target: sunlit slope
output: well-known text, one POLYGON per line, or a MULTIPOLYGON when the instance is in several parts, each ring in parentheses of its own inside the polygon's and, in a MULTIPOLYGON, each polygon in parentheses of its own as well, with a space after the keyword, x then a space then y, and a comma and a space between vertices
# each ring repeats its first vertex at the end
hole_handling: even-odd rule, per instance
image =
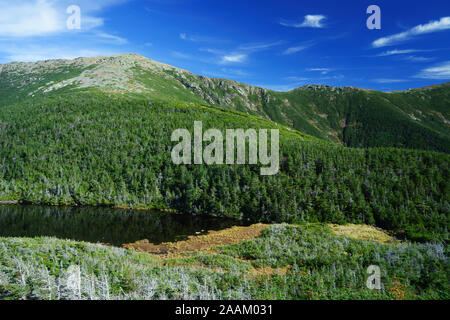
POLYGON ((15 200, 53 204, 102 205, 167 208, 191 213, 235 217, 267 222, 314 221, 368 223, 399 232, 413 239, 427 239, 448 238, 449 194, 448 186, 449 168, 449 156, 442 153, 394 149, 349 149, 304 134, 271 121, 227 109, 191 103, 164 103, 141 97, 85 89, 77 93, 62 93, 26 100, 21 103, 0 108, 0 200, 15 200), (280 172, 274 176, 260 176, 260 165, 173 165, 170 154, 172 148, 171 133, 178 128, 187 128, 192 132, 194 121, 202 121, 204 130, 215 128, 222 130, 234 128, 280 128, 280 172))
POLYGON ((308 86, 290 92, 285 95, 292 107, 286 116, 293 121, 293 126, 300 130, 325 138, 332 136, 345 145, 352 147, 398 147, 441 151, 449 153, 450 149, 450 118, 450 86, 444 85, 435 88, 411 90, 403 92, 387 93, 350 88, 337 88, 322 86, 308 86))
MULTIPOLYGON (((0 238, 0 265, 4 266, 0 286, 0 299, 110 299, 143 300, 158 299, 186 300, 207 299, 251 299, 255 300, 292 299, 310 300, 335 299, 341 300, 356 299, 412 299, 435 299, 449 300, 448 284, 449 264, 445 244, 437 243, 398 243, 381 244, 372 240, 361 240, 334 234, 327 225, 315 224, 303 224, 296 226, 283 224, 268 226, 259 237, 231 245, 223 245, 210 250, 197 250, 164 260, 160 255, 156 257, 145 253, 97 244, 50 238, 0 238), (371 265, 378 265, 382 271, 383 290, 369 289, 366 285, 368 275, 367 268, 371 265), (66 283, 75 265, 80 267, 81 280, 79 293, 67 288, 66 283)), ((176 248, 178 243, 171 243, 176 248)))
POLYGON ((182 85, 178 80, 167 74, 168 70, 178 74, 188 74, 189 72, 160 63, 135 54, 123 54, 125 55, 106 56, 87 58, 80 58, 73 60, 49 60, 32 63, 11 63, 0 66, 0 105, 5 105, 49 94, 69 92, 80 89, 93 88, 109 93, 131 94, 145 96, 154 99, 169 101, 198 102, 204 103, 204 101, 182 85))
POLYGON ((19 102, 25 99, 56 93, 62 93, 85 88, 93 88, 109 93, 117 93, 145 97, 156 101, 179 102, 190 102, 215 106, 220 106, 277 122, 322 139, 350 147, 395 147, 436 151, 450 153, 450 84, 446 84, 400 92, 386 93, 349 87, 341 88, 318 85, 310 85, 287 92, 277 92, 225 79, 218 79, 194 75, 188 71, 157 62, 135 54, 120 55, 69 60, 51 60, 32 63, 13 63, 0 66, 0 106, 19 102))
MULTIPOLYGON (((450 152, 450 86, 444 85, 431 88, 411 90, 403 92, 387 93, 348 87, 344 88, 316 85, 307 86, 288 92, 278 92, 262 89, 253 88, 223 80, 226 84, 216 90, 217 93, 226 88, 220 95, 228 98, 218 100, 217 104, 252 114, 259 115, 317 137, 350 147, 396 147, 450 152), (237 92, 248 92, 245 96, 239 94, 231 95, 233 90, 237 92)), ((202 88, 206 91, 212 91, 207 88, 202 88)))

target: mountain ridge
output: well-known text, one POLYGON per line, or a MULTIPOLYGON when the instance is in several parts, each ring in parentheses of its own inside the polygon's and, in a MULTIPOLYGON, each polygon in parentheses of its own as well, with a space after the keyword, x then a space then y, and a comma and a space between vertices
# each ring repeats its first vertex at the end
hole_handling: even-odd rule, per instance
POLYGON ((125 53, 119 54, 89 57, 79 57, 72 59, 50 59, 26 62, 24 61, 13 61, 5 63, 0 63, 0 72, 3 72, 2 68, 6 66, 19 65, 33 65, 37 64, 40 65, 53 62, 68 63, 74 63, 81 62, 82 64, 90 61, 89 65, 95 64, 104 60, 117 57, 136 57, 142 60, 147 60, 154 64, 162 66, 168 69, 175 69, 195 75, 201 78, 220 80, 224 80, 244 85, 276 92, 285 93, 303 89, 315 88, 344 89, 351 89, 365 91, 372 91, 386 93, 393 92, 402 93, 414 90, 424 90, 433 89, 446 86, 450 86, 450 81, 417 88, 411 88, 404 90, 381 91, 379 90, 368 88, 362 88, 350 85, 346 86, 336 86, 313 83, 308 84, 289 90, 275 90, 256 85, 252 85, 244 82, 220 77, 210 77, 196 74, 188 70, 157 61, 139 54, 133 53, 125 53))
POLYGON ((364 223, 378 226, 416 240, 448 239, 448 154, 436 152, 390 148, 393 140, 397 147, 448 151, 448 143, 439 133, 447 134, 448 127, 428 128, 427 120, 413 120, 404 112, 415 114, 417 108, 408 109, 410 104, 417 105, 424 113, 441 112, 445 120, 448 114, 447 87, 426 91, 387 95, 382 93, 314 86, 288 93, 278 93, 225 80, 204 78, 132 55, 89 60, 78 59, 73 66, 64 61, 21 65, 9 65, 0 77, 0 201, 60 205, 97 205, 118 207, 167 209, 192 214, 205 214, 264 222, 301 222, 364 223), (185 128, 192 134, 195 121, 201 121, 203 129, 279 129, 280 162, 278 175, 269 177, 260 175, 260 165, 175 165, 171 159, 171 133, 180 128, 185 128), (349 148, 338 145, 341 138, 351 146, 380 146, 380 148, 349 148), (327 130, 336 130, 336 144, 326 138, 327 130), (427 95, 438 91, 441 95, 427 95), (204 100, 213 99, 213 104, 204 100))
POLYGON ((342 87, 310 84, 285 92, 276 91, 222 78, 212 78, 194 74, 189 71, 158 62, 137 54, 121 54, 87 58, 48 60, 36 62, 16 62, 0 65, 0 105, 9 104, 42 94, 58 93, 65 90, 96 88, 102 91, 126 94, 135 94, 162 101, 190 102, 224 107, 274 121, 319 138, 350 147, 396 147, 439 151, 450 153, 450 82, 421 88, 402 91, 385 92, 348 86, 342 87))

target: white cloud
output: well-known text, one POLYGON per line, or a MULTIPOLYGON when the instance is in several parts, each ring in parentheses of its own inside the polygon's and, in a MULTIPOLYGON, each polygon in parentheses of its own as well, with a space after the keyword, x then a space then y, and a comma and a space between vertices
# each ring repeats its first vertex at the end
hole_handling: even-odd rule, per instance
POLYGON ((238 47, 240 48, 238 48, 240 51, 255 52, 266 50, 272 47, 277 46, 283 44, 283 41, 278 41, 274 42, 260 43, 255 43, 245 44, 238 47))
POLYGON ((428 50, 420 50, 412 49, 400 50, 394 49, 396 50, 392 50, 386 51, 384 52, 379 54, 378 56, 382 57, 383 56, 399 55, 404 54, 414 53, 419 52, 423 52, 428 50))
POLYGON ((60 13, 50 4, 46 0, 41 0, 32 2, 23 3, 12 1, 0 1, 0 36, 19 36, 23 37, 30 36, 42 35, 59 32, 64 28, 64 21, 61 13, 60 13))
POLYGON ((220 71, 208 71, 202 70, 201 73, 202 74, 206 76, 214 77, 229 78, 227 79, 238 78, 246 78, 252 75, 245 71, 244 70, 238 69, 221 68, 220 71))
POLYGON ((313 72, 319 72, 324 75, 330 73, 328 72, 332 71, 331 69, 327 68, 310 68, 305 70, 313 72))
POLYGON ((382 84, 396 83, 400 83, 408 81, 409 80, 403 79, 391 79, 385 78, 381 78, 379 79, 374 79, 374 82, 382 84))
POLYGON ((308 46, 297 46, 295 47, 291 47, 287 49, 282 53, 285 55, 290 55, 296 53, 297 53, 304 50, 308 48, 308 46))
POLYGON ((408 56, 403 59, 412 62, 426 62, 434 60, 434 58, 430 58, 419 56, 408 56))
POLYGON ((410 39, 416 36, 450 29, 450 17, 444 17, 439 20, 429 22, 429 23, 417 26, 409 30, 396 34, 387 37, 383 37, 373 42, 372 46, 376 48, 395 45, 396 44, 410 39))
POLYGON ((227 64, 240 63, 244 62, 248 59, 251 54, 262 51, 267 50, 273 47, 278 46, 284 43, 283 41, 274 41, 276 42, 254 43, 242 44, 233 50, 227 51, 208 48, 202 48, 198 50, 206 52, 219 56, 218 64, 227 64))
POLYGON ((247 57, 247 55, 245 54, 229 54, 231 55, 226 55, 222 57, 221 63, 241 63, 245 61, 247 57))
POLYGON ((201 48, 198 50, 205 52, 206 52, 217 55, 223 55, 225 54, 223 50, 219 50, 210 48, 201 48))
POLYGON ((107 7, 109 7, 122 4, 131 1, 129 0, 94 0, 96 1, 88 0, 58 0, 57 2, 64 6, 64 8, 65 8, 70 5, 74 4, 80 6, 84 12, 88 13, 92 12, 99 11, 107 7))
POLYGON ((186 33, 180 33, 179 35, 180 39, 187 41, 196 42, 218 43, 224 43, 229 41, 218 39, 211 37, 199 35, 189 35, 186 33))
POLYGON ((117 36, 113 35, 103 32, 100 32, 96 33, 96 35, 105 40, 110 41, 116 44, 124 44, 128 43, 127 39, 117 36))
POLYGON ((311 28, 324 28, 325 26, 322 21, 326 19, 326 16, 322 15, 306 15, 303 22, 301 23, 296 23, 286 22, 284 21, 280 22, 281 25, 289 27, 302 28, 308 27, 311 28))
POLYGON ((417 75, 416 76, 417 78, 430 79, 441 80, 446 79, 450 79, 450 60, 435 66, 424 69, 417 75))
POLYGON ((99 27, 103 25, 103 20, 97 13, 104 8, 126 2, 129 0, 100 0, 96 1, 88 0, 23 0, 19 1, 11 0, 0 0, 0 54, 2 62, 17 61, 34 61, 52 59, 71 59, 84 56, 93 56, 115 54, 115 50, 103 48, 99 43, 119 45, 126 44, 127 40, 121 37, 102 31, 99 27), (75 3, 81 10, 81 30, 68 30, 66 21, 71 14, 66 13, 67 8, 75 3), (72 40, 77 36, 83 37, 83 43, 72 40), (45 45, 41 41, 45 38, 45 45))
POLYGON ((53 35, 71 31, 67 29, 66 22, 70 15, 65 11, 69 6, 75 4, 79 6, 81 10, 81 28, 80 32, 87 31, 102 26, 104 22, 102 18, 94 16, 91 14, 106 7, 122 3, 129 0, 99 0, 95 1, 87 0, 61 0, 57 1, 51 0, 26 0, 22 1, 10 0, 0 0, 0 36, 5 37, 19 37, 23 38, 27 37, 44 36, 53 35))

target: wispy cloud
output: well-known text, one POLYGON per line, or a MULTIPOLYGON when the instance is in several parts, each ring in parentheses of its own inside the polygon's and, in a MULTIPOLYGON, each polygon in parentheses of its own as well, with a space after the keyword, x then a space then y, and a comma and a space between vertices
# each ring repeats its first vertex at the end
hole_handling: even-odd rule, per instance
POLYGON ((424 69, 415 77, 419 78, 428 79, 441 80, 445 80, 450 79, 450 61, 446 61, 438 65, 424 69))
POLYGON ((19 37, 23 37, 50 34, 61 31, 63 28, 62 16, 51 4, 46 1, 38 1, 25 3, 21 3, 16 1, 0 1, 0 36, 19 37))
POLYGON ((287 49, 283 52, 283 55, 289 55, 297 53, 302 51, 310 47, 306 45, 302 45, 300 46, 291 47, 287 49))
POLYGON ((302 23, 296 23, 285 21, 281 21, 280 24, 287 27, 304 28, 324 28, 325 26, 323 22, 326 18, 326 16, 322 15, 306 15, 302 23))
POLYGON ((403 58, 404 60, 412 62, 427 62, 435 60, 435 58, 432 58, 419 56, 410 55, 412 56, 407 56, 403 58))
POLYGON ((414 38, 414 37, 422 35, 450 29, 450 17, 444 17, 439 20, 432 21, 426 24, 420 25, 406 31, 400 33, 385 37, 380 38, 373 42, 372 46, 376 48, 395 45, 398 43, 414 38))
POLYGON ((384 78, 380 78, 378 79, 374 79, 373 81, 380 84, 385 84, 400 83, 410 81, 406 79, 392 79, 384 78))
POLYGON ((333 70, 329 68, 310 68, 306 69, 306 71, 315 72, 319 72, 323 75, 325 75, 329 73, 329 72, 333 70))
POLYGON ((128 43, 127 39, 107 32, 103 31, 104 19, 98 15, 105 8, 127 2, 129 0, 100 0, 96 1, 86 0, 25 0, 21 1, 9 0, 0 0, 0 53, 4 61, 33 61, 58 58, 72 59, 81 56, 88 56, 118 53, 113 50, 103 48, 98 43, 120 45, 128 43), (67 19, 73 13, 67 12, 67 8, 74 4, 78 5, 81 10, 81 29, 71 30, 67 27, 67 19), (72 40, 72 36, 83 36, 84 42, 82 46, 77 42, 72 40), (44 36, 46 45, 41 44, 44 36))
POLYGON ((207 36, 195 35, 190 35, 186 33, 180 33, 179 35, 180 39, 187 41, 196 42, 218 43, 224 43, 228 42, 227 40, 223 40, 212 37, 207 36))
POLYGON ((387 56, 397 55, 414 53, 421 52, 425 52, 430 50, 424 50, 410 49, 400 50, 394 49, 396 50, 392 50, 386 51, 377 55, 378 56, 380 57, 387 56))
POLYGON ((251 43, 242 45, 238 47, 238 50, 249 52, 254 52, 266 50, 275 46, 278 46, 284 43, 283 41, 273 41, 275 42, 255 43, 251 43))
POLYGON ((124 38, 106 33, 104 32, 96 32, 95 34, 99 37, 110 42, 117 44, 124 44, 128 43, 128 40, 124 38))
POLYGON ((231 78, 236 78, 234 77, 241 78, 246 78, 252 75, 245 71, 240 69, 223 68, 218 71, 204 71, 206 70, 201 71, 201 74, 208 76, 214 77, 231 78))
POLYGON ((243 44, 239 46, 235 49, 230 51, 221 50, 209 48, 203 48, 199 50, 210 53, 219 56, 219 64, 231 64, 242 63, 246 61, 251 54, 258 52, 267 50, 273 47, 278 46, 284 43, 283 41, 275 41, 271 42, 264 42, 243 44))
POLYGON ((247 55, 245 54, 230 54, 228 55, 224 55, 221 59, 221 63, 241 63, 243 62, 247 59, 247 55))
POLYGON ((82 24, 80 32, 88 31, 101 26, 105 23, 102 17, 94 16, 95 12, 109 6, 125 2, 127 0, 102 0, 96 1, 80 0, 76 1, 70 0, 62 0, 58 1, 48 0, 27 0, 23 1, 7 0, 0 0, 0 36, 5 37, 19 37, 24 38, 29 37, 55 35, 69 31, 66 26, 66 21, 69 16, 66 10, 70 5, 77 4, 81 9, 81 22, 82 24))
POLYGON ((225 53, 225 51, 217 49, 209 48, 200 48, 199 51, 207 52, 212 54, 219 55, 224 55, 225 53))

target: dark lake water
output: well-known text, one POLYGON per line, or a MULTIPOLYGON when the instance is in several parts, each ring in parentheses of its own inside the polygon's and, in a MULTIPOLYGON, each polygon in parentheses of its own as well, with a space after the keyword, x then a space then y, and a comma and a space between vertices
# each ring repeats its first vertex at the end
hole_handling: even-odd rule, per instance
POLYGON ((99 207, 51 207, 31 205, 0 205, 0 237, 31 237, 46 236, 83 241, 108 243, 115 246, 119 246, 139 240, 146 239, 153 243, 158 244, 162 242, 175 241, 186 239, 190 235, 205 233, 210 230, 221 230, 236 225, 244 225, 244 222, 230 219, 218 218, 207 216, 194 216, 152 211, 127 210, 99 207))

